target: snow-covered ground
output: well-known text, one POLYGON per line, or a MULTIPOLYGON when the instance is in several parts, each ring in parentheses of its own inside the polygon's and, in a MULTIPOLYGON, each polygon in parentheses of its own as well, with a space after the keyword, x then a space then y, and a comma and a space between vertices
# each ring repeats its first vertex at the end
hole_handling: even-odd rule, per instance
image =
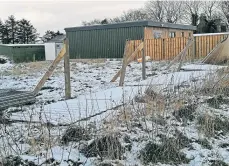
MULTIPOLYGON (((177 65, 173 66, 170 70, 165 70, 168 64, 167 62, 147 62, 146 66, 147 76, 146 80, 141 80, 141 63, 132 62, 127 68, 127 72, 124 87, 118 87, 118 80, 113 83, 109 82, 121 67, 121 61, 112 61, 108 60, 103 62, 81 61, 71 61, 71 68, 72 99, 64 101, 64 85, 63 62, 59 64, 53 75, 46 83, 37 97, 37 101, 35 104, 18 108, 10 108, 5 112, 4 116, 16 122, 9 124, 2 124, 0 147, 4 149, 0 156, 19 155, 24 161, 28 160, 38 164, 47 164, 47 159, 53 159, 61 165, 73 165, 70 160, 82 162, 82 165, 97 165, 102 162, 96 157, 88 157, 80 151, 82 144, 85 146, 101 136, 113 133, 118 133, 120 141, 123 147, 131 144, 132 148, 124 153, 121 160, 113 160, 105 158, 104 162, 112 163, 112 165, 144 165, 139 156, 141 151, 150 139, 160 143, 159 135, 169 136, 173 137, 176 130, 184 134, 190 141, 190 148, 182 148, 182 151, 190 161, 188 165, 210 165, 211 160, 219 160, 229 164, 227 157, 229 153, 227 146, 221 149, 220 144, 224 143, 229 140, 228 133, 217 138, 207 138, 209 144, 211 145, 212 149, 207 149, 197 142, 203 137, 199 132, 197 123, 197 119, 191 121, 184 125, 182 121, 174 120, 173 111, 180 107, 178 103, 192 103, 196 96, 202 99, 200 94, 194 94, 194 90, 216 81, 219 76, 216 71, 226 67, 200 64, 185 64, 180 72, 176 72, 177 65), (91 137, 88 142, 86 139, 81 142, 71 142, 67 145, 60 144, 61 138, 69 125, 78 125, 88 129, 89 127, 91 137), (154 92, 163 94, 159 99, 152 98, 143 103, 136 100, 136 96, 144 97, 144 93, 147 88, 151 88, 154 92), (152 121, 152 114, 152 110, 156 111, 153 114, 159 114, 163 117, 164 125, 162 125, 152 121), (125 141, 126 135, 129 141, 125 141), (18 121, 28 121, 24 123, 18 121)), ((3 68, 0 63, 1 74, 0 84, 1 90, 6 88, 24 90, 32 90, 45 72, 50 64, 50 62, 35 62, 37 63, 14 64, 6 63, 3 68)), ((224 109, 220 108, 216 109, 219 115, 229 118, 226 112, 229 107, 224 104, 224 109)), ((215 110, 200 102, 197 111, 200 115, 203 111, 203 108, 209 110, 215 110)), ((163 163, 158 162, 157 165, 163 165, 163 163)))

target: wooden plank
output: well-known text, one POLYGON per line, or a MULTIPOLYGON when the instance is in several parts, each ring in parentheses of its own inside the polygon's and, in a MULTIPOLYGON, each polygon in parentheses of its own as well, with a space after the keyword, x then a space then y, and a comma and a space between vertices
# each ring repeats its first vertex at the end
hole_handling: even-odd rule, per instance
POLYGON ((64 67, 65 83, 65 98, 66 100, 71 98, 71 89, 70 74, 70 68, 69 53, 69 41, 67 38, 65 41, 65 48, 66 52, 64 58, 64 67))
POLYGON ((47 79, 51 76, 53 72, 61 60, 65 55, 66 51, 66 47, 64 43, 64 46, 56 58, 52 63, 48 69, 48 70, 39 82, 35 88, 33 92, 35 94, 37 94, 45 83, 47 79))
MULTIPOLYGON (((143 41, 129 57, 128 57, 127 61, 127 65, 134 60, 134 58, 139 54, 137 53, 143 49, 143 41)), ((115 82, 120 75, 121 73, 121 68, 112 79, 111 82, 115 82)))

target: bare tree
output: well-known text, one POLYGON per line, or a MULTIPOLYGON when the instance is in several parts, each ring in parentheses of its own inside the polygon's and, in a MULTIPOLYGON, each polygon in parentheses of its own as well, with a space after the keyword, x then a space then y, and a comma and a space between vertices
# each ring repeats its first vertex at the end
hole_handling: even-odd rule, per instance
POLYGON ((145 6, 146 12, 149 18, 155 21, 158 21, 163 22, 164 20, 165 15, 163 14, 165 14, 164 9, 164 1, 155 0, 157 1, 150 0, 152 1, 148 1, 145 6))
POLYGON ((85 26, 96 25, 100 25, 103 20, 97 19, 93 19, 95 20, 88 21, 84 21, 81 23, 85 26))
POLYGON ((206 16, 208 20, 210 20, 215 19, 220 17, 219 11, 218 9, 219 5, 218 1, 204 1, 203 4, 203 9, 204 13, 206 16))
POLYGON ((148 1, 145 6, 146 10, 146 12, 149 18, 155 21, 158 21, 163 22, 163 21, 172 23, 176 23, 181 20, 183 8, 183 2, 181 1, 156 1, 150 0, 152 1, 148 1))
POLYGON ((146 13, 145 13, 143 9, 135 9, 133 10, 134 9, 127 11, 129 12, 124 12, 123 16, 121 16, 125 19, 123 20, 129 21, 133 21, 146 20, 148 18, 146 13))
POLYGON ((172 23, 176 23, 181 20, 182 16, 183 8, 183 2, 181 1, 164 1, 164 4, 163 2, 165 12, 166 22, 172 23))
POLYGON ((146 20, 148 19, 148 15, 147 14, 144 10, 145 9, 141 9, 141 8, 139 9, 132 9, 128 11, 123 13, 121 16, 113 18, 112 20, 111 18, 111 22, 115 23, 119 22, 134 21, 146 20))
POLYGON ((185 1, 184 4, 184 13, 183 18, 185 22, 190 23, 195 26, 197 25, 199 18, 201 14, 201 7, 203 4, 203 2, 201 1, 185 1))
POLYGON ((222 1, 220 5, 222 12, 224 15, 227 21, 227 24, 229 24, 229 1, 222 1))

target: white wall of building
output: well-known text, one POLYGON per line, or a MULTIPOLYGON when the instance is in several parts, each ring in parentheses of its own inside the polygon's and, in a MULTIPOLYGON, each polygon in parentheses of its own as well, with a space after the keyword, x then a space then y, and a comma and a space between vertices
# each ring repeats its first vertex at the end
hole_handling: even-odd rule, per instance
POLYGON ((45 43, 45 56, 46 60, 54 60, 56 56, 55 45, 55 43, 45 43))
POLYGON ((56 57, 59 53, 63 47, 64 46, 63 43, 45 43, 45 54, 46 60, 55 60, 56 57))

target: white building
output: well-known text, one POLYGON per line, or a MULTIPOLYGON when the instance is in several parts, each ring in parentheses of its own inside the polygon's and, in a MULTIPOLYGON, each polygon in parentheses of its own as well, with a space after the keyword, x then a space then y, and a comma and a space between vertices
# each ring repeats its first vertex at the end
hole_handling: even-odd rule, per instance
POLYGON ((45 43, 45 56, 46 60, 55 60, 55 59, 63 47, 64 46, 64 42, 63 44, 65 37, 66 39, 66 35, 59 35, 57 36, 45 43))

